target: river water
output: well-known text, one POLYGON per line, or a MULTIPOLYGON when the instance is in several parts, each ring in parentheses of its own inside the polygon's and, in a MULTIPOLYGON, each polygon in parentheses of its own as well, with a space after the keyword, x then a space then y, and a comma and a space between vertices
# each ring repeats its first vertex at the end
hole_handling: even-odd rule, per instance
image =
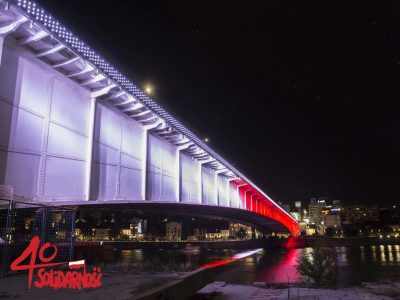
MULTIPOLYGON (((338 269, 338 285, 343 286, 357 285, 363 282, 369 282, 400 281, 400 245, 379 245, 375 246, 334 247, 338 269)), ((217 276, 215 280, 235 284, 252 284, 256 282, 281 283, 285 282, 298 282, 300 277, 296 270, 297 261, 304 252, 311 251, 310 247, 302 249, 269 249, 263 250, 233 263, 217 276)), ((231 258, 235 254, 244 251, 227 249, 219 250, 122 250, 117 253, 117 261, 127 263, 137 263, 147 261, 162 264, 174 263, 182 265, 189 269, 194 269, 203 264, 217 262, 231 258)))

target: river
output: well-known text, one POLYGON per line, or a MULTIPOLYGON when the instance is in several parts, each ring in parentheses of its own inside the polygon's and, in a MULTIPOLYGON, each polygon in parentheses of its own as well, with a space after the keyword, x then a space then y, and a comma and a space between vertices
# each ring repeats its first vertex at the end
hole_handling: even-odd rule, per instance
MULTIPOLYGON (((400 245, 378 245, 372 246, 334 247, 338 269, 338 285, 343 286, 357 285, 364 282, 400 281, 400 245)), ((296 270, 297 261, 304 252, 311 251, 310 247, 302 249, 269 249, 263 250, 233 263, 217 276, 215 280, 235 284, 251 284, 258 282, 278 283, 287 282, 298 282, 300 277, 296 270)), ((203 264, 216 262, 228 259, 233 255, 243 251, 230 249, 218 250, 122 250, 117 252, 117 261, 123 263, 136 263, 148 261, 158 264, 178 264, 189 269, 194 269, 203 264)))

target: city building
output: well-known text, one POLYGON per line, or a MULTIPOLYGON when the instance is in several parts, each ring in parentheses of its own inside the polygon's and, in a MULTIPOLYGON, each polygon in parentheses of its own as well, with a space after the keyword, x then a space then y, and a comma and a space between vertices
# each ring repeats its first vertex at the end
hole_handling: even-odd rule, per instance
POLYGON ((206 236, 206 229, 202 228, 195 228, 194 231, 194 236, 196 239, 197 240, 205 240, 206 236))
POLYGON ((211 240, 215 240, 219 239, 226 240, 229 238, 229 230, 222 230, 218 232, 206 233, 206 239, 211 240))
POLYGON ((236 238, 242 239, 244 238, 251 237, 252 234, 250 226, 242 225, 244 224, 230 222, 229 225, 229 236, 236 238))
POLYGON ((351 205, 353 206, 348 206, 343 208, 344 223, 347 224, 352 224, 362 222, 378 222, 379 220, 379 209, 378 205, 351 205))
POLYGON ((326 228, 333 228, 337 229, 341 227, 341 221, 340 214, 338 213, 329 213, 323 215, 323 225, 322 223, 324 230, 323 230, 325 233, 326 228))
POLYGON ((170 222, 166 223, 166 239, 170 241, 180 241, 182 236, 182 224, 177 222, 170 222))
POLYGON ((93 240, 99 241, 108 240, 109 240, 109 229, 99 228, 93 228, 93 240))
POLYGON ((322 211, 325 207, 326 206, 326 202, 323 200, 319 200, 314 202, 313 201, 309 204, 308 213, 309 220, 311 224, 319 224, 322 220, 322 211))

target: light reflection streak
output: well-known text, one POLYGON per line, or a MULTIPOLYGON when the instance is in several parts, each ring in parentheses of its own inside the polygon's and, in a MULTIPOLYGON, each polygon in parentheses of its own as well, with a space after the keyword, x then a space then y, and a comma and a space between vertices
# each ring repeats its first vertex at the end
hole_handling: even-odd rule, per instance
POLYGON ((365 260, 365 247, 364 246, 360 246, 361 256, 361 261, 364 262, 365 260))
POLYGON ((380 245, 379 248, 381 259, 382 262, 386 263, 386 258, 385 249, 383 245, 380 245))
POLYGON ((205 264, 198 267, 198 269, 209 268, 211 268, 221 266, 247 257, 262 251, 262 249, 255 249, 257 250, 252 250, 239 253, 236 254, 227 259, 223 260, 219 260, 214 262, 205 264))

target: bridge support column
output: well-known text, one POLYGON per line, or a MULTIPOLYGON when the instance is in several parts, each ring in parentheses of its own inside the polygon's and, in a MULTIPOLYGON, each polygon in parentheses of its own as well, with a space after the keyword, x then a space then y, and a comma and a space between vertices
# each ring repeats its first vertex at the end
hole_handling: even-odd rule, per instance
MULTIPOLYGON (((86 201, 89 201, 91 197, 91 182, 93 159, 93 154, 94 136, 96 117, 96 107, 97 99, 102 96, 108 94, 116 85, 109 83, 107 86, 91 92, 89 100, 90 102, 90 107, 88 123, 88 143, 86 155, 86 160, 85 189, 86 189, 85 193, 86 201)), ((119 156, 120 159, 120 153, 119 156)))
POLYGON ((143 200, 147 200, 148 197, 147 192, 147 187, 148 181, 147 177, 148 161, 149 141, 148 132, 146 129, 144 132, 144 137, 142 153, 143 157, 142 164, 142 176, 141 195, 143 199, 143 200))
POLYGON ((175 186, 177 198, 177 202, 181 202, 182 200, 182 174, 181 169, 182 171, 182 166, 180 154, 181 149, 178 146, 177 151, 177 160, 176 175, 175 180, 176 178, 176 188, 175 186))
POLYGON ((248 190, 244 192, 244 209, 248 210, 247 203, 247 196, 248 198, 247 193, 250 191, 248 190))
POLYGON ((215 199, 216 205, 219 205, 219 194, 218 189, 219 191, 218 186, 218 178, 219 174, 225 173, 228 170, 224 168, 225 169, 220 170, 216 170, 215 173, 215 199))
POLYGON ((90 111, 89 118, 88 123, 89 121, 88 136, 88 143, 86 157, 86 179, 85 177, 86 183, 86 199, 84 200, 88 201, 90 200, 91 192, 91 175, 92 173, 93 155, 94 131, 95 127, 96 118, 95 113, 96 115, 96 98, 90 98, 90 111))
POLYGON ((2 58, 2 54, 4 42, 4 37, 0 35, 0 64, 1 66, 2 58))
POLYGON ((192 144, 193 143, 188 143, 186 144, 181 146, 177 146, 177 159, 176 178, 176 188, 177 202, 182 202, 182 166, 180 154, 181 151, 186 149, 189 148, 192 144))
POLYGON ((233 195, 231 195, 231 191, 230 186, 231 181, 235 180, 237 178, 229 178, 231 179, 227 179, 228 196, 228 203, 229 207, 232 207, 232 203, 231 198, 233 195))
POLYGON ((142 170, 142 190, 141 192, 143 200, 148 200, 148 193, 147 189, 148 185, 147 173, 148 167, 149 147, 149 131, 158 127, 163 123, 161 121, 157 123, 156 124, 143 126, 144 132, 144 137, 143 146, 142 153, 143 151, 142 170))
POLYGON ((244 184, 238 184, 236 187, 239 199, 242 203, 241 205, 239 202, 239 208, 244 209, 245 209, 245 191, 243 194, 243 198, 241 198, 240 193, 240 188, 247 185, 247 183, 242 183, 244 184))
POLYGON ((200 202, 202 204, 206 204, 204 203, 203 194, 203 178, 202 165, 209 162, 213 160, 212 158, 209 158, 205 160, 199 160, 199 168, 198 187, 200 202))

